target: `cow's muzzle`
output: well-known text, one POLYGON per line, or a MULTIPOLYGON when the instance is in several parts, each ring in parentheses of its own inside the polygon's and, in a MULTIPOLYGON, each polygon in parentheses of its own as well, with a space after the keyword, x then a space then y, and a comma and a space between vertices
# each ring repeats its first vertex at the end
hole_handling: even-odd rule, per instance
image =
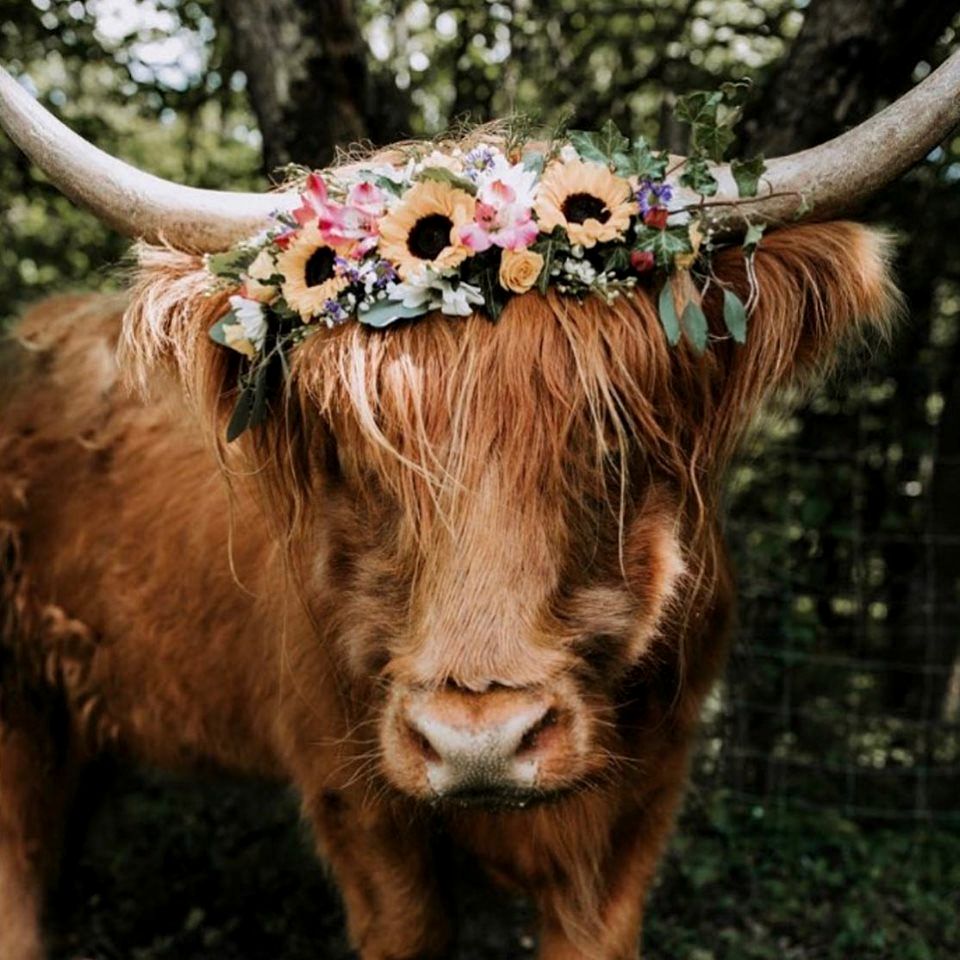
POLYGON ((557 692, 544 689, 512 689, 495 687, 480 693, 447 686, 438 690, 395 690, 383 721, 384 763, 387 776, 408 793, 423 797, 481 806, 520 806, 549 796, 556 788, 564 785, 576 761, 574 709, 557 692))

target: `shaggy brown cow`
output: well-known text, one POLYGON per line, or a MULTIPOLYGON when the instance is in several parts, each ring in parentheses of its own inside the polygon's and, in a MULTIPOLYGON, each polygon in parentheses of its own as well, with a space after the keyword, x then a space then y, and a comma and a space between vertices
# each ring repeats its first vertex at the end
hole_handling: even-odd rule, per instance
MULTIPOLYGON (((769 233, 755 257, 759 299, 745 347, 720 338, 705 354, 666 345, 649 290, 607 304, 532 293, 513 299, 500 320, 422 321, 382 332, 351 324, 315 335, 298 349, 284 415, 229 449, 218 445, 236 372, 231 355, 209 342, 205 330, 224 310, 197 255, 167 246, 141 246, 137 280, 128 298, 64 297, 39 306, 17 326, 3 357, 0 506, 0 960, 41 958, 40 910, 77 771, 104 749, 174 770, 215 767, 291 783, 344 895, 351 940, 364 960, 446 956, 452 931, 429 859, 427 838, 438 830, 476 855, 495 877, 530 892, 541 913, 540 956, 548 960, 625 960, 636 955, 644 897, 679 804, 701 703, 722 665, 732 606, 731 581, 717 525, 717 486, 734 447, 768 393, 820 370, 844 339, 886 321, 896 303, 882 237, 850 223, 793 226, 769 233), (124 390, 124 373, 150 386, 145 399, 124 390)), ((713 259, 718 278, 747 295, 743 253, 732 247, 713 259)), ((719 305, 709 296, 705 308, 717 333, 719 305)), ((179 246, 202 247, 196 232, 179 246)))

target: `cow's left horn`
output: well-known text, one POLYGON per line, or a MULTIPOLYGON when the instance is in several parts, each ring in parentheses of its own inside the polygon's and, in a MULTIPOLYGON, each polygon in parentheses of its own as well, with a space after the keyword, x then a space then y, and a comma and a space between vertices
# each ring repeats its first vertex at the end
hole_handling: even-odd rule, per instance
POLYGON ((0 122, 12 139, 66 196, 124 235, 156 243, 165 242, 186 250, 210 252, 226 249, 239 239, 257 232, 267 223, 273 211, 292 204, 290 195, 226 192, 181 186, 141 171, 101 151, 69 129, 45 109, 0 66, 0 122))
POLYGON ((707 203, 716 230, 721 233, 739 233, 747 223, 776 223, 799 219, 829 219, 846 213, 916 164, 960 123, 960 56, 957 52, 909 92, 882 111, 837 138, 802 152, 770 160, 756 200, 737 202, 737 188, 728 164, 714 170, 720 184, 720 192, 707 203))

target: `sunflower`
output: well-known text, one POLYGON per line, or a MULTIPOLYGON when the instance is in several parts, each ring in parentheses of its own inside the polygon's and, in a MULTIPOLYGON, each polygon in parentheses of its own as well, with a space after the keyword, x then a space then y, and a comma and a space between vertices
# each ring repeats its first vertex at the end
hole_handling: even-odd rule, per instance
POLYGON ((473 222, 476 203, 475 198, 443 181, 426 180, 417 183, 406 192, 397 204, 380 222, 379 254, 391 262, 404 280, 408 279, 426 266, 439 270, 454 268, 473 253, 460 239, 460 228, 473 222))
POLYGON ((604 165, 573 159, 568 161, 555 163, 547 168, 540 183, 534 208, 542 232, 550 233, 558 226, 563 227, 572 243, 592 248, 597 242, 609 242, 620 238, 629 226, 631 217, 636 211, 629 182, 615 175, 604 165))
POLYGON ((350 284, 349 277, 336 275, 335 266, 336 250, 325 241, 316 222, 312 222, 298 230, 289 245, 277 258, 277 270, 284 278, 281 288, 287 304, 299 313, 304 320, 308 320, 323 312, 325 302, 335 297, 350 284))

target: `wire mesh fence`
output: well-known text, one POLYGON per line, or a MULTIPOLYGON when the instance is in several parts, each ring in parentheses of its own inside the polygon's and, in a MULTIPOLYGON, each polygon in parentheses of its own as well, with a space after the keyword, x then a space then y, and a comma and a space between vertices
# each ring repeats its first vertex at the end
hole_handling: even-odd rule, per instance
MULTIPOLYGON (((734 799, 773 806, 837 811, 853 818, 960 824, 960 633, 957 582, 960 571, 960 534, 948 505, 960 498, 960 459, 941 450, 941 416, 916 417, 908 436, 897 435, 904 424, 891 417, 891 395, 878 394, 876 381, 826 399, 823 410, 805 410, 800 418, 770 430, 759 450, 735 469, 726 525, 740 584, 740 617, 726 679, 709 705, 698 770, 701 786, 725 789, 734 799)), ((926 406, 939 387, 933 382, 916 403, 926 406)))

